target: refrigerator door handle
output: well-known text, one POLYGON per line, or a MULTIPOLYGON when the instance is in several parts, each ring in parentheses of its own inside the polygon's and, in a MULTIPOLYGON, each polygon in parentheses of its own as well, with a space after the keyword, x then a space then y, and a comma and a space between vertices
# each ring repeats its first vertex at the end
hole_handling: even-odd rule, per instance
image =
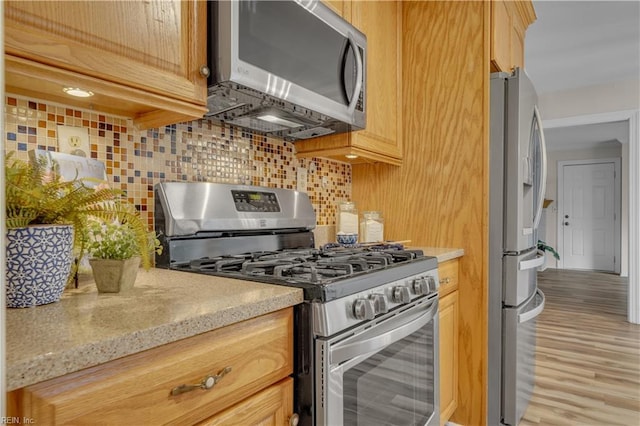
POLYGON ((535 318, 543 312, 545 304, 545 296, 543 292, 538 288, 535 296, 536 300, 536 305, 534 309, 518 315, 518 323, 524 323, 529 321, 535 318))
POLYGON ((537 251, 537 255, 534 259, 522 261, 518 263, 518 269, 522 271, 535 268, 544 264, 545 260, 545 256, 543 251, 537 251))
POLYGON ((541 165, 541 175, 540 186, 538 189, 538 204, 534 218, 533 224, 533 228, 537 229, 541 219, 543 206, 547 176, 547 165, 546 144, 542 124, 542 120, 538 109, 536 105, 534 105, 534 115, 538 126, 540 139, 540 149, 542 158, 541 165))

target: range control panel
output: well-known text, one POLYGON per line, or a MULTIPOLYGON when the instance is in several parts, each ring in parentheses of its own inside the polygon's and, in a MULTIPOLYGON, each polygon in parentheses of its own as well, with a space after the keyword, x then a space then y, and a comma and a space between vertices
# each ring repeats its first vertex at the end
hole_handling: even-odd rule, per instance
POLYGON ((267 192, 231 190, 236 209, 238 212, 280 212, 281 209, 276 196, 275 193, 267 192))

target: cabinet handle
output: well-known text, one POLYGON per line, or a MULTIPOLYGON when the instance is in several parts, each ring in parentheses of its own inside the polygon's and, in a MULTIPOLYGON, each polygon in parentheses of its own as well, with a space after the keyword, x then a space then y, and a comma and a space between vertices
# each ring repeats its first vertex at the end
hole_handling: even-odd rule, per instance
POLYGON ((296 412, 289 417, 289 426, 297 426, 299 423, 299 416, 296 412))
POLYGON ((210 70, 208 66, 206 65, 202 65, 199 70, 201 76, 204 77, 209 77, 210 73, 210 70))
POLYGON ((448 277, 447 278, 441 279, 439 280, 439 284, 446 284, 450 283, 451 279, 448 277))
POLYGON ((209 390, 215 386, 224 376, 232 371, 232 368, 229 366, 221 370, 215 376, 209 375, 204 377, 200 383, 191 385, 185 384, 176 387, 171 390, 171 395, 174 396, 197 389, 209 390))

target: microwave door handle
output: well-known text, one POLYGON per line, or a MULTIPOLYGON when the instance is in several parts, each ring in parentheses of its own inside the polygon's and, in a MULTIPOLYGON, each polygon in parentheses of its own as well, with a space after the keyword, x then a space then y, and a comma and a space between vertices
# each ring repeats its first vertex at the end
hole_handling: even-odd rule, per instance
POLYGON ((356 340, 355 342, 331 349, 330 356, 330 363, 333 365, 364 355, 376 352, 382 349, 390 344, 402 339, 414 333, 433 320, 438 308, 437 299, 428 309, 426 312, 415 319, 398 327, 375 336, 364 340, 356 340))
POLYGON ((353 50, 356 63, 356 83, 354 89, 353 95, 351 98, 348 108, 348 114, 353 115, 362 89, 362 85, 363 65, 359 50, 357 45, 350 31, 347 35, 349 44, 350 44, 353 50))
POLYGON ((541 117, 537 106, 534 106, 534 115, 539 129, 540 149, 542 158, 541 165, 541 175, 540 186, 538 189, 538 204, 534 218, 533 228, 537 229, 541 219, 544 200, 545 191, 547 175, 547 164, 546 145, 541 117))

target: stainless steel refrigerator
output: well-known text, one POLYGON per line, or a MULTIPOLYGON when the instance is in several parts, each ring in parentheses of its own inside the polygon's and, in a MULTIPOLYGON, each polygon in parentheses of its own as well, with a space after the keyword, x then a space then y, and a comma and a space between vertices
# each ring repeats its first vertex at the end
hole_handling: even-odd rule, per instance
POLYGON ((537 287, 537 267, 543 264, 545 255, 537 250, 537 230, 542 213, 546 178, 546 151, 540 115, 537 106, 537 97, 533 84, 522 69, 516 69, 512 74, 496 73, 491 75, 490 146, 489 263, 488 395, 487 425, 518 425, 529 403, 534 385, 535 370, 536 318, 544 308, 544 295, 537 287))

